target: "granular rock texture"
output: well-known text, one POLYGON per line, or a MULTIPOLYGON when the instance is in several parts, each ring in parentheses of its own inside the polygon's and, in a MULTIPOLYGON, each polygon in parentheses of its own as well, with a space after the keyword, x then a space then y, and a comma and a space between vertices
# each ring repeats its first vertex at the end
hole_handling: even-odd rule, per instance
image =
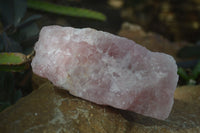
POLYGON ((0 133, 200 133, 200 107, 199 103, 200 99, 196 95, 200 96, 200 86, 192 87, 194 86, 186 86, 176 89, 175 94, 175 102, 169 117, 165 120, 159 120, 139 115, 133 112, 124 111, 116 109, 106 106, 101 106, 79 98, 73 96, 48 82, 40 85, 39 89, 34 90, 31 94, 25 97, 20 99, 16 104, 9 107, 0 113, 0 133), (185 97, 194 97, 190 101, 186 101, 185 97), (187 93, 190 89, 196 93, 187 93))
POLYGON ((70 27, 48 26, 41 30, 39 39, 35 47, 36 55, 33 60, 32 63, 33 72, 52 81, 55 85, 68 90, 71 94, 99 104, 112 106, 116 108, 133 111, 141 114, 159 119, 163 119, 167 118, 171 110, 173 103, 173 96, 178 80, 177 71, 177 67, 174 60, 171 56, 162 53, 152 52, 130 40, 104 32, 88 28, 80 29, 75 29, 70 27))

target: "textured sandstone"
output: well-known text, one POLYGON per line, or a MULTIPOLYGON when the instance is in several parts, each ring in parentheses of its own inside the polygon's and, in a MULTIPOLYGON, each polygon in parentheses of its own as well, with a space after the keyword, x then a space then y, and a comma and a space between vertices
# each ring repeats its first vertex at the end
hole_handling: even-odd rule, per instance
POLYGON ((200 96, 200 86, 192 87, 194 86, 187 86, 176 89, 175 93, 175 102, 173 107, 172 112, 167 120, 163 121, 145 117, 131 112, 123 111, 108 107, 95 104, 70 95, 67 91, 59 89, 51 84, 49 83, 44 83, 39 89, 35 90, 29 95, 21 99, 14 105, 8 108, 2 112, 0 112, 0 133, 42 133, 46 132, 55 133, 78 133, 76 132, 85 133, 200 133, 200 104, 195 102, 199 100, 197 96, 200 96), (185 99, 181 99, 180 96, 189 97, 193 97, 190 102, 186 103, 185 99), (197 93, 187 93, 190 89, 197 93), (177 95, 179 100, 176 100, 177 95))
POLYGON ((177 67, 174 60, 171 56, 162 53, 152 52, 130 40, 104 32, 88 28, 82 29, 75 29, 70 27, 48 26, 41 29, 40 37, 35 47, 36 55, 32 63, 33 72, 43 77, 46 77, 56 85, 68 90, 71 94, 99 104, 112 106, 121 109, 133 111, 141 114, 159 119, 166 119, 170 113, 173 103, 173 96, 178 80, 177 71, 177 67))

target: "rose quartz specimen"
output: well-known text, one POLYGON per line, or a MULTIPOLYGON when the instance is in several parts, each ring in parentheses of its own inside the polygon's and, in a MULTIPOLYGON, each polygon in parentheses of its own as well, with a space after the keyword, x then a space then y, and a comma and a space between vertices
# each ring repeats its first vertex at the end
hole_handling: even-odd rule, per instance
POLYGON ((120 109, 133 111, 140 114, 163 120, 167 118, 171 110, 173 103, 173 95, 178 81, 177 68, 175 61, 172 57, 166 54, 156 52, 152 52, 128 39, 100 31, 89 28, 77 29, 69 27, 51 26, 47 26, 42 28, 39 39, 35 46, 36 54, 32 62, 32 66, 33 72, 52 81, 55 85, 63 88, 69 91, 71 94, 101 105, 108 105, 120 109))

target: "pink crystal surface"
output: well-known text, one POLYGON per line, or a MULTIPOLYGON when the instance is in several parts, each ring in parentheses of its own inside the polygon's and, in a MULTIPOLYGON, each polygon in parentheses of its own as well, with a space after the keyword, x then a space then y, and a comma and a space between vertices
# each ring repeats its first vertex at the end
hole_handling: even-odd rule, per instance
POLYGON ((168 117, 173 105, 173 98, 178 79, 176 62, 171 56, 163 53, 152 52, 145 48, 128 39, 105 32, 95 30, 90 28, 76 29, 71 27, 47 26, 42 28, 38 41, 35 46, 36 54, 32 62, 32 66, 33 72, 41 76, 49 79, 55 85, 63 88, 69 91, 71 94, 101 105, 106 105, 125 110, 133 111, 140 114, 163 120, 168 117))

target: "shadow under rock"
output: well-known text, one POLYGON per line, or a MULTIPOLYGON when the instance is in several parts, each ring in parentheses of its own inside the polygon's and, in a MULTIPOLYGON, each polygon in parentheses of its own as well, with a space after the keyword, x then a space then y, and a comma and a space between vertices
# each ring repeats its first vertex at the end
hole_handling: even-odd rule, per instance
POLYGON ((200 106, 195 104, 190 103, 186 103, 182 101, 176 100, 175 101, 172 110, 169 117, 165 120, 159 120, 141 115, 133 112, 123 110, 119 110, 119 111, 124 118, 128 121, 130 122, 137 123, 147 126, 163 126, 171 128, 178 128, 176 129, 185 128, 191 128, 196 127, 200 125, 200 106))

